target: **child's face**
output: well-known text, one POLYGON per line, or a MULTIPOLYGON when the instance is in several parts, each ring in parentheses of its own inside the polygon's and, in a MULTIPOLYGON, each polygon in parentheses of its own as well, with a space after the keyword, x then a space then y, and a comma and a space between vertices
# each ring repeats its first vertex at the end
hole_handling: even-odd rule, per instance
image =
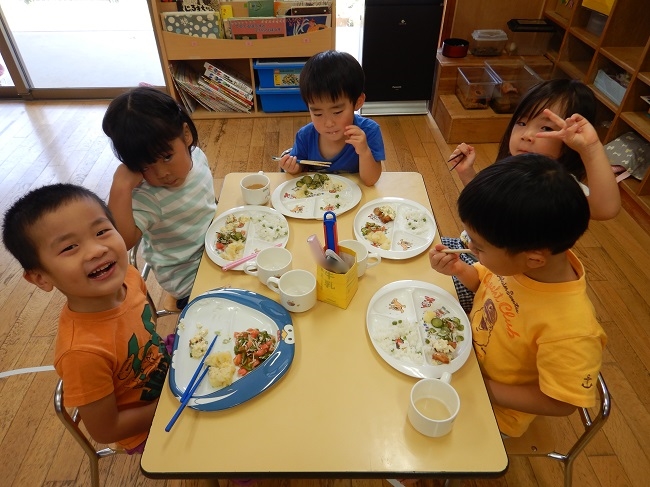
POLYGON ((472 229, 466 226, 466 231, 470 239, 469 243, 469 247, 473 254, 479 259, 480 263, 496 274, 502 276, 510 276, 524 273, 529 270, 527 263, 528 257, 524 251, 514 255, 507 253, 505 249, 498 248, 490 244, 472 229))
POLYGON ((115 298, 121 294, 128 264, 127 250, 123 239, 108 218, 100 205, 91 199, 84 198, 67 204, 45 215, 34 224, 30 230, 30 237, 38 246, 38 256, 42 268, 26 272, 25 278, 47 292, 57 287, 67 298, 70 308, 75 311, 88 312, 109 309, 115 306, 115 298))
POLYGON ((364 94, 358 99, 356 104, 352 104, 348 98, 339 98, 333 101, 328 99, 315 99, 309 106, 310 116, 316 130, 325 141, 334 142, 339 142, 345 139, 345 127, 353 124, 354 116, 354 111, 362 106, 364 99, 364 94))
MULTIPOLYGON (((516 155, 530 152, 544 155, 553 159, 558 159, 561 155, 564 143, 559 139, 551 138, 537 138, 536 134, 540 132, 557 131, 561 129, 542 113, 536 117, 529 120, 525 118, 519 119, 513 127, 509 143, 510 155, 516 155)), ((559 107, 557 105, 551 105, 550 110, 557 114, 559 107)))
POLYGON ((189 149, 192 140, 190 130, 186 128, 184 136, 176 139, 171 143, 172 151, 152 164, 146 166, 142 171, 144 179, 152 186, 174 188, 181 187, 184 183, 192 167, 192 161, 189 149))

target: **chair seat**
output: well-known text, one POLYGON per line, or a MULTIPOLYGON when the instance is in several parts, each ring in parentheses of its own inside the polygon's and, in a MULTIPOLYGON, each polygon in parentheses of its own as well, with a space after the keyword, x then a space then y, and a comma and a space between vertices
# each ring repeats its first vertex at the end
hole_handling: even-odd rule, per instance
POLYGON ((555 447, 555 439, 548 421, 546 417, 538 416, 531 424, 526 432, 520 437, 509 437, 504 439, 504 445, 508 455, 521 455, 532 456, 536 455, 545 456, 549 453, 554 451, 555 447))

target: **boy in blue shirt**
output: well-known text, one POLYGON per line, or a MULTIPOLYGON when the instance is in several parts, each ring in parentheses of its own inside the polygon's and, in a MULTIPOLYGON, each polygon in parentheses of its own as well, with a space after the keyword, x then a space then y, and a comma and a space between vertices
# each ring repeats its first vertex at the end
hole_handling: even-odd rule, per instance
POLYGON ((306 164, 302 165, 297 161, 303 160, 326 161, 332 163, 327 172, 358 172, 362 182, 369 186, 374 185, 380 177, 385 153, 380 127, 375 121, 360 116, 354 112, 361 108, 365 100, 364 87, 365 77, 362 67, 354 57, 348 53, 331 50, 316 54, 307 61, 300 74, 300 90, 302 98, 308 106, 312 122, 300 129, 297 134, 293 148, 280 159, 279 167, 287 173, 297 174, 305 170, 315 170, 306 164))

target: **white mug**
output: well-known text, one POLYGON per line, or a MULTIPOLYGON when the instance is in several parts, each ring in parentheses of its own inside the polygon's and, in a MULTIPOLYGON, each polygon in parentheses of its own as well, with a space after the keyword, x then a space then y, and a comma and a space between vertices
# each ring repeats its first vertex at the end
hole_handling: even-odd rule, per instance
POLYGON ((267 287, 280 295, 280 301, 283 307, 289 311, 296 312, 303 312, 312 308, 316 303, 316 279, 313 274, 305 270, 300 269, 296 269, 283 274, 280 278, 274 277, 270 277, 267 282, 267 287))
POLYGON ((260 251, 254 260, 245 263, 243 269, 246 274, 257 276, 261 283, 266 284, 270 277, 280 277, 292 268, 292 255, 290 251, 285 248, 279 247, 269 247, 260 251))
MULTIPOLYGON (((363 243, 356 240, 343 240, 339 241, 339 245, 349 249, 356 253, 357 270, 358 278, 364 275, 367 268, 373 267, 381 262, 381 256, 375 252, 369 252, 363 243)), ((343 254, 344 260, 350 254, 343 254)), ((352 264, 350 261, 348 264, 352 264)))
POLYGON ((411 390, 408 412, 408 419, 415 429, 426 436, 435 437, 443 436, 450 432, 460 407, 460 400, 456 391, 449 383, 452 375, 445 371, 440 379, 429 378, 418 381, 411 390))
POLYGON ((241 180, 240 185, 243 199, 245 204, 250 205, 264 205, 270 200, 270 179, 261 171, 257 172, 259 173, 246 176, 241 180))

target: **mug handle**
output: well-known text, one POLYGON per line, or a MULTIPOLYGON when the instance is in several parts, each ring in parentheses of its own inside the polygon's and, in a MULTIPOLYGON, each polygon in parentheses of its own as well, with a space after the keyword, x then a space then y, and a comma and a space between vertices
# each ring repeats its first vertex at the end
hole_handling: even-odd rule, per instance
POLYGON ((257 276, 259 271, 256 261, 252 261, 244 264, 244 268, 243 269, 246 274, 250 275, 257 276))
POLYGON ((269 277, 266 283, 267 287, 271 290, 275 292, 280 295, 279 282, 280 279, 276 277, 272 276, 270 277, 269 277))
POLYGON ((452 374, 448 372, 443 372, 439 380, 448 384, 450 383, 452 376, 452 374))
POLYGON ((381 261, 381 257, 378 253, 372 252, 368 252, 367 261, 367 267, 369 268, 374 266, 380 263, 381 261))

